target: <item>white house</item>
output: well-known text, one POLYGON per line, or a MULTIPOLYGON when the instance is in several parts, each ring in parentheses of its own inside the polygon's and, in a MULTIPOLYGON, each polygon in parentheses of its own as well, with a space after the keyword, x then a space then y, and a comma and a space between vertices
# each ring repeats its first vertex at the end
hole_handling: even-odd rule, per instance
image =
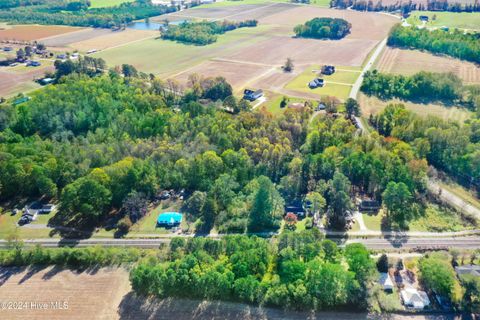
POLYGON ((418 291, 417 289, 411 288, 405 288, 405 289, 401 291, 401 296, 403 303, 406 307, 411 308, 418 310, 421 310, 430 305, 430 301, 427 295, 424 291, 418 291))
POLYGON ((393 292, 394 286, 393 282, 389 274, 387 273, 380 273, 379 283, 382 285, 384 291, 393 292))

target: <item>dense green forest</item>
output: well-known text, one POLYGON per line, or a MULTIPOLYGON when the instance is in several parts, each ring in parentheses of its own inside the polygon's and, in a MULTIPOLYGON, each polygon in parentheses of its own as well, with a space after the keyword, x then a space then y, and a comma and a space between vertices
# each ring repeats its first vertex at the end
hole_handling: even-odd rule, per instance
MULTIPOLYGON (((425 190, 426 162, 404 143, 384 139, 380 136, 356 137, 355 128, 348 118, 327 115, 307 126, 313 109, 290 110, 275 118, 267 112, 250 112, 248 103, 233 98, 231 86, 222 78, 203 78, 195 75, 190 78, 190 87, 182 97, 175 81, 164 82, 154 77, 136 73, 133 67, 123 66, 124 78, 114 69, 108 74, 91 78, 85 75, 72 74, 59 79, 59 83, 34 93, 30 101, 16 106, 2 104, 0 112, 0 197, 2 201, 28 197, 47 197, 61 200, 55 223, 87 229, 128 215, 135 222, 139 217, 124 210, 126 203, 146 202, 163 189, 186 189, 192 195, 184 202, 187 219, 197 222, 198 229, 207 232, 214 226, 221 232, 253 232, 277 229, 283 216, 283 204, 296 199, 307 197, 317 204, 315 211, 327 215, 330 227, 343 230, 352 205, 350 194, 357 189, 380 199, 390 183, 400 184, 406 198, 418 198, 425 190)), ((392 222, 403 224, 412 217, 393 214, 392 222)), ((421 212, 412 201, 409 206, 412 213, 421 212)), ((72 69, 80 73, 84 69, 79 66, 72 69)))
POLYGON ((325 17, 321 18, 315 18, 306 22, 306 23, 302 25, 298 25, 293 29, 297 37, 311 38, 322 39, 340 39, 344 37, 350 33, 351 25, 346 20, 337 18, 330 18, 325 17))
POLYGON ((384 74, 376 70, 366 72, 362 85, 361 90, 368 95, 374 95, 382 99, 400 98, 405 100, 429 102, 443 102, 449 104, 456 104, 464 106, 474 111, 480 109, 480 86, 476 85, 464 85, 461 79, 452 73, 434 73, 421 71, 411 76, 398 75, 394 74, 384 74))
POLYGON ((377 274, 375 263, 370 257, 368 251, 360 244, 352 244, 341 250, 330 240, 323 240, 318 230, 297 233, 287 232, 280 235, 273 247, 267 240, 254 237, 230 236, 218 241, 204 238, 194 238, 187 241, 181 238, 173 239, 170 245, 170 259, 163 263, 144 262, 133 269, 130 276, 133 289, 139 294, 161 297, 185 297, 198 299, 239 301, 255 304, 301 310, 327 310, 345 308, 365 311, 369 305, 368 288, 372 286, 377 274))
POLYGON ((409 111, 402 105, 389 105, 383 112, 371 119, 371 123, 382 135, 397 138, 407 142, 419 156, 427 158, 430 164, 454 177, 468 187, 475 186, 479 191, 480 183, 480 119, 472 119, 463 125, 453 122, 449 122, 433 117, 420 117, 409 111))
POLYGON ((162 38, 165 39, 177 41, 190 44, 205 45, 213 43, 217 41, 217 35, 223 34, 226 32, 245 27, 256 27, 258 22, 255 20, 248 20, 241 22, 231 22, 227 21, 219 22, 210 22, 206 21, 200 22, 188 22, 186 21, 178 25, 169 25, 166 29, 162 31, 162 38))
POLYGON ((466 33, 460 30, 444 31, 439 29, 435 30, 430 30, 427 28, 420 29, 415 26, 408 27, 404 27, 400 25, 396 25, 392 29, 389 36, 387 44, 391 46, 424 50, 437 54, 443 54, 469 61, 480 63, 480 33, 466 33))
POLYGON ((175 11, 175 7, 152 5, 151 1, 142 0, 138 0, 134 2, 127 2, 115 7, 95 8, 88 8, 89 2, 85 1, 61 0, 39 1, 13 1, 10 7, 6 7, 0 11, 0 21, 5 21, 16 24, 36 24, 59 25, 66 25, 86 27, 100 27, 105 28, 120 27, 132 21, 175 11))

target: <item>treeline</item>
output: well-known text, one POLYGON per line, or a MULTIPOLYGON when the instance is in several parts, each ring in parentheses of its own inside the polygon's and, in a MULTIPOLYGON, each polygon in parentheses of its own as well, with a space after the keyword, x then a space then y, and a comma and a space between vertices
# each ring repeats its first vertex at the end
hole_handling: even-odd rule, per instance
POLYGON ((465 33, 459 30, 448 31, 438 30, 428 30, 426 27, 421 29, 414 26, 408 27, 404 27, 400 25, 396 25, 392 29, 389 36, 387 44, 391 46, 424 50, 437 54, 442 54, 469 61, 480 63, 480 33, 465 33))
POLYGON ((68 59, 64 61, 60 60, 56 60, 54 63, 55 69, 55 78, 57 81, 61 78, 65 76, 69 75, 73 73, 85 74, 91 77, 98 75, 104 72, 107 68, 106 62, 101 58, 95 58, 87 56, 79 56, 77 60, 72 60, 68 59))
POLYGON ((164 39, 178 41, 180 42, 198 45, 207 45, 217 41, 217 35, 240 28, 249 27, 256 27, 258 22, 255 20, 246 20, 248 21, 236 22, 231 22, 227 21, 219 22, 209 22, 205 21, 199 22, 184 22, 178 25, 169 25, 166 29, 162 31, 161 37, 164 39))
POLYGON ((40 246, 36 246, 33 248, 27 248, 23 247, 22 243, 12 242, 11 248, 0 250, 0 266, 16 266, 49 265, 54 265, 66 267, 74 269, 85 269, 90 267, 107 266, 117 266, 126 263, 131 263, 136 262, 143 257, 153 254, 147 250, 142 250, 135 248, 111 248, 96 246, 97 247, 75 248, 66 247, 56 248, 44 248, 40 246))
POLYGON ((480 112, 480 86, 476 85, 463 85, 462 80, 452 73, 442 73, 420 72, 410 76, 390 74, 383 74, 375 70, 366 73, 362 85, 361 90, 368 95, 374 95, 382 99, 400 98, 405 100, 429 102, 435 102, 439 101, 449 104, 454 104, 465 107, 473 111, 480 112))
POLYGON ((182 238, 173 238, 170 247, 170 261, 163 263, 141 263, 131 271, 130 278, 133 288, 138 294, 162 298, 167 297, 182 297, 198 299, 233 301, 298 310, 332 310, 336 309, 365 310, 369 307, 367 289, 373 282, 377 274, 374 262, 363 245, 359 244, 347 245, 343 251, 332 241, 323 239, 317 230, 296 233, 289 232, 280 234, 277 244, 273 247, 266 240, 254 237, 238 236, 231 236, 216 240, 204 238, 192 238, 187 241, 182 238))
POLYGON ((298 25, 293 29, 297 37, 313 38, 320 39, 340 39, 344 37, 350 33, 351 25, 350 23, 343 19, 335 18, 315 18, 308 21, 302 25, 298 25))
POLYGON ((0 20, 6 21, 16 24, 36 24, 59 25, 66 25, 86 27, 100 27, 104 28, 121 27, 135 20, 142 19, 175 11, 175 7, 153 5, 151 2, 145 1, 127 2, 115 7, 110 7, 89 9, 86 2, 74 2, 68 1, 54 0, 37 5, 8 8, 0 11, 0 20))
POLYGON ((387 137, 391 136, 402 140, 410 144, 416 154, 422 157, 426 157, 429 163, 440 170, 446 172, 467 187, 475 187, 480 191, 480 120, 472 119, 463 125, 452 122, 447 122, 435 117, 420 117, 409 111, 402 105, 389 105, 383 112, 371 119, 372 125, 377 129, 379 133, 387 137))
POLYGON ((400 1, 386 5, 380 1, 364 0, 330 0, 330 7, 342 9, 350 8, 361 11, 385 11, 390 12, 397 11, 401 11, 403 15, 407 15, 412 11, 418 10, 419 11, 439 11, 462 12, 480 12, 480 3, 476 2, 472 4, 465 3, 453 2, 446 0, 429 0, 426 5, 422 3, 416 3, 411 1, 407 2, 400 1))
POLYGON ((25 6, 29 6, 43 4, 47 3, 50 0, 2 0, 0 3, 0 9, 14 8, 16 7, 25 6))

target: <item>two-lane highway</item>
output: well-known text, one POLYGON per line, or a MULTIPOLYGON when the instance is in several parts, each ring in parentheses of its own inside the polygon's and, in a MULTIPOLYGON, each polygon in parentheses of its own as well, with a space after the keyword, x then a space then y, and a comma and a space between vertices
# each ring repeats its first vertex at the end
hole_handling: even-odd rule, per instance
MULTIPOLYGON (((386 250, 437 249, 455 248, 458 249, 480 249, 480 236, 464 237, 450 237, 440 238, 436 237, 424 238, 414 238, 402 236, 397 237, 356 239, 348 240, 342 244, 355 243, 363 243, 367 248, 375 250, 386 250)), ((46 239, 24 240, 23 243, 27 246, 41 245, 43 247, 56 247, 65 246, 86 247, 91 246, 120 247, 157 248, 163 244, 168 244, 172 238, 156 238, 154 239, 79 239, 46 239)), ((0 247, 8 247, 8 242, 4 240, 0 240, 0 247)), ((220 237, 212 237, 211 238, 217 239, 220 237)))

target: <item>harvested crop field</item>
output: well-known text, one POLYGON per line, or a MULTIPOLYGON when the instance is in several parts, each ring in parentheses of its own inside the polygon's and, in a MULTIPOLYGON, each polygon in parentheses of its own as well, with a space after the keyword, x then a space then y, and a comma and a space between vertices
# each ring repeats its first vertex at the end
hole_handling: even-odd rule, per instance
POLYGON ((391 16, 378 13, 366 12, 359 12, 351 10, 337 10, 312 6, 297 6, 291 10, 285 10, 279 13, 258 20, 260 24, 271 24, 280 26, 286 32, 293 35, 293 29, 296 25, 304 23, 308 20, 318 17, 326 17, 341 18, 346 20, 352 24, 351 33, 343 39, 335 42, 341 43, 348 39, 382 40, 387 36, 389 31, 392 26, 400 21, 400 20, 391 16))
POLYGON ((22 70, 22 72, 9 71, 5 71, 5 67, 0 69, 0 97, 9 97, 18 93, 32 90, 40 87, 39 85, 33 82, 33 80, 44 76, 45 72, 54 70, 52 65, 44 67, 37 68, 29 67, 32 69, 26 70, 22 70))
POLYGON ((48 303, 57 301, 61 303, 67 302, 67 308, 62 310, 50 308, 43 310, 33 310, 28 303, 29 310, 1 310, 2 318, 7 319, 114 319, 120 318, 117 312, 118 307, 124 296, 131 290, 128 278, 128 271, 120 268, 112 269, 102 269, 79 273, 54 267, 50 267, 43 269, 0 268, 0 301, 29 302, 48 303))
POLYGON ((377 69, 382 72, 410 75, 420 71, 439 72, 452 72, 458 76, 467 83, 480 83, 480 67, 472 63, 444 56, 439 56, 416 50, 410 50, 387 47, 382 54, 376 66, 377 69))
POLYGON ((42 40, 42 42, 49 47, 65 47, 73 43, 84 41, 105 35, 109 35, 113 33, 111 30, 107 29, 97 28, 95 29, 89 28, 67 34, 61 35, 42 40))
POLYGON ((248 86, 248 83, 273 71, 271 67, 252 64, 240 63, 225 61, 214 61, 207 61, 183 73, 176 76, 175 78, 183 84, 186 83, 190 74, 195 73, 208 77, 213 77, 220 76, 225 77, 230 84, 235 88, 242 88, 248 86))
POLYGON ((259 19, 281 12, 296 8, 297 5, 285 3, 265 3, 261 4, 243 4, 232 6, 221 6, 199 7, 190 9, 177 13, 173 13, 152 18, 150 20, 160 22, 166 18, 170 20, 172 18, 208 20, 236 20, 259 19))
POLYGON ((454 107, 448 107, 436 104, 421 104, 398 100, 397 99, 385 101, 379 99, 375 97, 369 97, 361 93, 359 93, 358 101, 361 107, 362 115, 366 118, 368 118, 370 114, 376 114, 382 111, 388 104, 395 103, 400 103, 405 105, 406 109, 410 110, 421 116, 431 115, 447 120, 458 121, 456 122, 462 123, 471 117, 471 112, 464 108, 454 107))
POLYGON ((70 47, 81 52, 85 52, 92 49, 102 50, 127 44, 134 41, 139 41, 145 39, 159 36, 159 32, 148 30, 140 30, 126 29, 128 30, 111 32, 95 37, 86 40, 68 44, 70 47))
POLYGON ((0 41, 10 40, 23 41, 32 41, 63 34, 66 34, 83 29, 81 28, 65 26, 51 26, 29 25, 18 25, 8 29, 0 30, 0 41))
POLYGON ((248 61, 253 61, 266 64, 277 65, 282 65, 288 57, 292 58, 295 65, 328 64, 339 65, 360 66, 363 62, 368 54, 376 45, 378 41, 372 40, 356 40, 344 39, 339 41, 327 40, 304 39, 285 36, 273 36, 255 45, 247 47, 226 57, 230 59, 248 61))

